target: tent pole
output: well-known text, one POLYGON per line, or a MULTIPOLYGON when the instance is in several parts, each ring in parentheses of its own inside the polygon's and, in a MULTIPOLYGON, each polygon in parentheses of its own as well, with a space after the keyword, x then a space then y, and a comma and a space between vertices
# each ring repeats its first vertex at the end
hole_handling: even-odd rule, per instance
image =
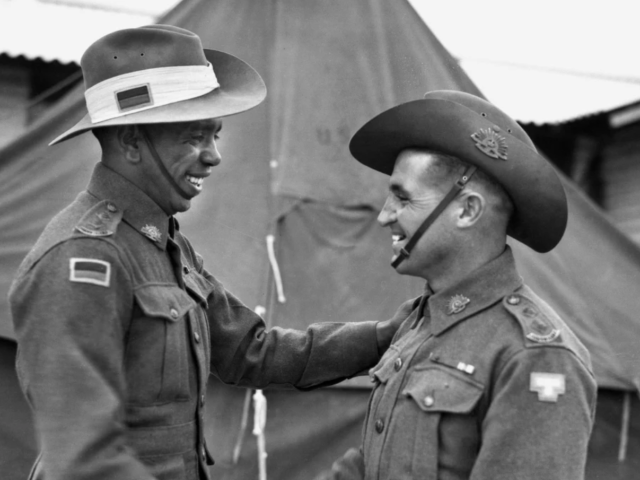
POLYGON ((630 416, 631 396, 631 392, 624 392, 623 403, 622 422, 620 436, 620 443, 618 455, 618 461, 623 463, 626 459, 628 440, 628 435, 630 416))
POLYGON ((251 403, 252 389, 246 389, 241 420, 241 425, 239 430, 237 440, 233 452, 233 464, 237 465, 242 448, 244 436, 248 422, 249 410, 251 403))
POLYGON ((266 460, 267 456, 266 447, 266 442, 264 430, 266 425, 267 409, 267 401, 261 389, 258 389, 253 396, 254 404, 254 424, 253 433, 257 438, 257 448, 259 472, 259 480, 267 480, 267 473, 266 460))
MULTIPOLYGON (((246 389, 241 420, 241 424, 233 452, 233 464, 237 466, 241 452, 244 436, 248 423, 249 412, 253 390, 249 388, 246 389)), ((265 317, 266 309, 259 305, 254 310, 259 316, 265 317)))
POLYGON ((268 256, 273 272, 273 276, 277 293, 278 303, 286 303, 286 298, 284 292, 282 280, 279 267, 275 253, 275 249, 274 245, 275 241, 275 236, 272 234, 268 234, 266 238, 268 256))

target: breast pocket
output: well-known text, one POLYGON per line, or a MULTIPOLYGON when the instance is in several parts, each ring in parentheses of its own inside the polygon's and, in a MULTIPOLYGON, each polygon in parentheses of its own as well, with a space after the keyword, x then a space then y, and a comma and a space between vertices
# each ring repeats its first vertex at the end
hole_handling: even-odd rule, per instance
POLYGON ((214 289, 213 284, 194 269, 191 269, 183 275, 183 279, 186 288, 191 294, 205 309, 208 305, 209 297, 214 289))
POLYGON ((369 371, 369 374, 371 381, 377 384, 386 384, 393 375, 398 371, 402 361, 400 357, 400 352, 396 345, 391 345, 381 358, 378 364, 369 371))
POLYGON ((189 399, 189 353, 187 341, 187 313, 196 307, 196 302, 185 292, 176 285, 148 285, 136 289, 134 315, 129 329, 125 357, 129 398, 130 404, 155 404, 189 399))
POLYGON ((463 373, 440 365, 430 365, 411 372, 402 392, 412 411, 413 424, 411 428, 415 428, 415 437, 412 468, 412 473, 420 478, 435 478, 436 473, 432 469, 435 464, 441 469, 463 472, 470 471, 480 445, 480 433, 476 407, 484 392, 483 384, 463 373))
POLYGON ((434 365, 415 370, 411 373, 404 389, 403 393, 413 399, 418 407, 425 412, 442 412, 460 414, 467 414, 475 407, 483 392, 483 385, 470 378, 466 378, 461 374, 445 367, 434 365))
MULTIPOLYGON (((192 268, 187 274, 183 275, 183 279, 186 289, 205 311, 208 307, 208 303, 211 295, 215 288, 212 283, 192 268)), ((198 331, 203 332, 206 338, 210 338, 210 329, 207 314, 197 315, 193 318, 198 324, 198 331)), ((208 372, 211 356, 210 345, 210 341, 203 342, 205 350, 205 355, 204 364, 200 366, 208 372)))

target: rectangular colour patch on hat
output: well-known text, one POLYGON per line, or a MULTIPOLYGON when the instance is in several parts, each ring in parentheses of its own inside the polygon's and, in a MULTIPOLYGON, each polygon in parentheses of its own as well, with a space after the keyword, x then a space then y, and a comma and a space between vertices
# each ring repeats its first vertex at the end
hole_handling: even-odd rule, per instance
POLYGON ((129 89, 116 92, 116 97, 119 110, 122 111, 144 106, 152 105, 153 103, 148 85, 143 85, 135 87, 129 89))
POLYGON ((110 283, 111 266, 110 263, 102 260, 83 258, 70 258, 70 282, 86 283, 109 287, 110 283))

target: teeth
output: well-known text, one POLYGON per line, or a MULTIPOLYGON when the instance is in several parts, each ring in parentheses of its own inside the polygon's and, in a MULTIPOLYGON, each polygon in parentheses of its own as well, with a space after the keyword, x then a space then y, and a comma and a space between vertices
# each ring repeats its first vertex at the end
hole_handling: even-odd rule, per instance
POLYGON ((392 240, 394 244, 399 242, 403 240, 406 237, 403 235, 392 235, 392 240))
POLYGON ((188 175, 187 174, 186 178, 191 184, 199 188, 202 186, 203 178, 196 177, 188 175))

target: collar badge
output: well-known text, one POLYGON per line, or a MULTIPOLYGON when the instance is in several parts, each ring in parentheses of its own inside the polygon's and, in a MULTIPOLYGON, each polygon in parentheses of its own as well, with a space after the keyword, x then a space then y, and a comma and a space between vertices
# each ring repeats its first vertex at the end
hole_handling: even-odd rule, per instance
POLYGON ((485 129, 481 129, 470 136, 475 142, 475 146, 485 154, 493 158, 498 159, 507 160, 507 154, 508 148, 505 137, 500 135, 490 128, 485 129))
POLYGON ((470 302, 470 299, 462 295, 454 295, 449 301, 447 310, 447 314, 451 315, 459 313, 463 311, 470 302))
POLYGON ((155 242, 160 242, 162 236, 160 231, 159 230, 156 226, 147 224, 141 228, 141 232, 150 239, 155 242))

